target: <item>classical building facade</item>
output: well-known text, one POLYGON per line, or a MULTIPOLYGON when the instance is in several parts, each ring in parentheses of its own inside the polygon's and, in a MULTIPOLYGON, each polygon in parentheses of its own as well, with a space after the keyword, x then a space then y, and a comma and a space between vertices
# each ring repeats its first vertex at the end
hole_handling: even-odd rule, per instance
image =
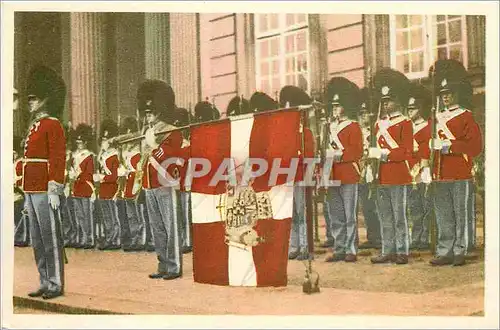
MULTIPOLYGON (((455 58, 463 61, 470 73, 474 84, 476 113, 480 122, 484 124, 485 20, 484 16, 426 15, 271 14, 143 13, 19 12, 15 14, 15 87, 22 92, 26 84, 26 77, 32 66, 39 64, 51 66, 62 74, 68 86, 68 101, 63 118, 74 126, 83 122, 98 127, 103 118, 112 118, 118 121, 125 116, 136 115, 136 89, 144 79, 161 79, 171 84, 176 94, 176 104, 191 110, 198 101, 206 99, 214 103, 224 115, 228 101, 235 95, 242 95, 248 98, 256 90, 261 90, 274 97, 283 85, 292 84, 302 87, 315 97, 319 97, 328 79, 334 76, 345 76, 363 87, 368 81, 368 77, 382 67, 389 66, 404 72, 411 79, 418 79, 427 84, 428 67, 438 58, 455 58)), ((21 135, 26 127, 26 115, 21 112, 15 115, 14 132, 21 135)))

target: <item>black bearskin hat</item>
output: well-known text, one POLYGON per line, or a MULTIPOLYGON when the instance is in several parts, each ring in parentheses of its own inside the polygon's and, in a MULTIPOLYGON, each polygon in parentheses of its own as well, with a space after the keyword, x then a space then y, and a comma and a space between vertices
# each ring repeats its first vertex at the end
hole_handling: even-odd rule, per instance
POLYGON ((119 128, 119 134, 125 134, 134 133, 138 131, 138 123, 136 118, 131 116, 130 116, 123 119, 119 128))
POLYGON ((305 91, 298 87, 290 85, 287 85, 282 88, 280 92, 279 97, 280 107, 285 108, 288 102, 290 107, 293 107, 301 105, 308 105, 312 103, 312 99, 310 97, 305 91))
POLYGON ((326 94, 325 96, 328 107, 331 108, 335 104, 341 105, 344 109, 345 113, 349 118, 354 119, 359 111, 360 103, 360 92, 358 87, 356 84, 344 77, 333 77, 328 83, 326 89, 326 94))
POLYGON ((150 112, 154 113, 158 116, 160 120, 170 123, 174 115, 175 107, 175 94, 172 88, 166 82, 159 80, 147 80, 139 86, 137 94, 137 105, 140 115, 144 116, 145 113, 150 112))
POLYGON ((46 100, 45 107, 50 116, 60 119, 64 108, 66 95, 66 86, 62 77, 53 70, 44 66, 35 67, 29 74, 26 94, 28 97, 35 96, 42 100, 46 100))
POLYGON ((414 108, 418 108, 420 111, 420 113, 424 119, 428 119, 429 117, 432 106, 432 95, 429 90, 419 83, 414 82, 410 84, 409 96, 408 101, 408 109, 414 108))
POLYGON ((14 135, 13 138, 13 149, 16 153, 17 151, 18 156, 22 156, 24 147, 23 140, 20 136, 14 135))
POLYGON ((186 126, 190 124, 191 120, 191 115, 187 109, 183 108, 176 108, 175 112, 174 121, 173 125, 177 127, 186 126))
POLYGON ((468 79, 468 74, 465 68, 461 62, 451 59, 443 59, 435 62, 434 66, 430 68, 429 74, 432 79, 432 69, 434 69, 434 90, 437 94, 450 91, 458 93, 458 104, 469 109, 471 106, 471 101, 473 92, 471 83, 468 79))
POLYGON ((108 120, 104 120, 101 124, 100 131, 100 139, 106 138, 109 139, 117 136, 118 134, 118 125, 113 120, 107 119, 108 120))
POLYGON ((251 112, 250 107, 250 102, 246 99, 239 96, 234 96, 230 101, 226 109, 226 112, 227 116, 235 116, 243 114, 246 114, 251 112))
POLYGON ((406 76, 402 73, 396 70, 389 68, 383 68, 377 72, 373 78, 374 83, 376 100, 379 101, 382 99, 388 99, 397 100, 401 106, 406 106, 407 104, 409 90, 409 86, 410 82, 406 76))
POLYGON ((279 106, 277 102, 268 95, 266 93, 260 92, 255 92, 251 97, 249 103, 250 101, 250 108, 251 112, 259 112, 271 110, 278 109, 279 106))
POLYGON ((88 142, 86 143, 93 141, 93 130, 91 126, 82 123, 77 126, 73 134, 71 135, 74 135, 74 140, 75 142, 79 140, 83 142, 88 142))
POLYGON ((219 119, 220 117, 219 111, 209 102, 207 101, 201 101, 196 104, 194 109, 195 115, 195 121, 198 122, 204 122, 219 119))

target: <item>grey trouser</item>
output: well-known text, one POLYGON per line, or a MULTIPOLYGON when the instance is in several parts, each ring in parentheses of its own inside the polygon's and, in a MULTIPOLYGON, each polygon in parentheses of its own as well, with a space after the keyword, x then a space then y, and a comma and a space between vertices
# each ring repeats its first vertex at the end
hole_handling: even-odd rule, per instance
MULTIPOLYGON (((61 197, 61 208, 62 224, 64 236, 64 243, 65 245, 69 244, 74 245, 79 243, 79 226, 76 220, 74 207, 73 203, 73 197, 61 197)), ((92 212, 90 212, 90 213, 92 217, 92 212)))
POLYGON ((357 254, 357 211, 358 189, 358 184, 341 184, 343 185, 328 188, 328 202, 329 212, 331 219, 332 232, 334 239, 334 252, 337 254, 357 254))
POLYGON ((468 180, 461 181, 439 182, 434 182, 434 205, 438 230, 437 245, 437 255, 442 256, 465 255, 472 240, 469 236, 472 231, 471 218, 474 211, 473 200, 471 197, 472 182, 468 180))
POLYGON ((39 272, 40 284, 40 288, 46 290, 55 292, 64 290, 64 273, 63 244, 60 220, 60 210, 55 211, 49 206, 47 193, 25 193, 26 205, 30 221, 30 230, 35 260, 39 272))
POLYGON ((305 187, 296 185, 293 192, 293 211, 291 229, 290 239, 289 246, 289 251, 299 251, 308 252, 307 229, 305 211, 305 187))
POLYGON ((114 200, 109 200, 99 199, 95 201, 98 209, 98 214, 101 225, 104 227, 104 246, 110 246, 117 247, 121 245, 121 231, 120 222, 118 218, 118 212, 116 204, 114 200))
POLYGON ((327 199, 328 201, 328 197, 327 192, 324 197, 323 204, 323 212, 325 220, 325 224, 326 240, 329 243, 333 243, 334 239, 332 234, 331 221, 328 204, 327 199))
POLYGON ((475 249, 476 245, 476 191, 475 186, 471 181, 469 192, 470 192, 471 204, 471 211, 469 215, 470 215, 468 222, 468 229, 469 233, 468 235, 469 241, 467 249, 467 252, 471 252, 475 249))
POLYGON ((74 211, 75 219, 77 224, 79 228, 78 233, 78 243, 83 246, 95 245, 94 238, 94 222, 92 208, 92 204, 90 198, 78 197, 72 197, 71 199, 74 211))
POLYGON ((378 246, 381 242, 381 236, 380 223, 377 212, 376 207, 376 192, 369 199, 370 184, 364 183, 359 185, 359 201, 361 205, 366 231, 367 237, 367 241, 378 246))
POLYGON ((187 248, 193 247, 192 246, 191 225, 192 221, 191 219, 192 215, 191 208, 191 193, 183 191, 177 191, 178 212, 178 218, 182 221, 180 221, 182 236, 182 247, 187 248))
POLYGON ((377 190, 377 207, 379 218, 381 222, 382 255, 393 254, 393 253, 405 255, 409 255, 409 230, 406 214, 409 185, 380 185, 377 190))
POLYGON ((30 239, 29 234, 29 218, 25 210, 26 199, 22 199, 14 202, 14 221, 15 229, 14 240, 15 244, 23 244, 21 245, 29 244, 30 239))
POLYGON ((182 261, 180 228, 177 217, 177 197, 174 187, 160 187, 155 189, 145 190, 148 213, 149 219, 152 226, 155 248, 158 260, 158 272, 167 272, 171 274, 182 274, 182 261))
POLYGON ((411 239, 413 246, 429 245, 429 225, 432 201, 431 197, 431 193, 430 189, 425 197, 426 186, 424 183, 420 183, 413 187, 409 188, 410 190, 408 205, 408 217, 412 224, 411 239))
POLYGON ((145 228, 144 217, 140 216, 141 212, 140 207, 136 202, 135 199, 123 199, 122 202, 124 206, 124 215, 127 220, 123 222, 128 224, 128 238, 130 246, 144 246, 145 242, 145 228))

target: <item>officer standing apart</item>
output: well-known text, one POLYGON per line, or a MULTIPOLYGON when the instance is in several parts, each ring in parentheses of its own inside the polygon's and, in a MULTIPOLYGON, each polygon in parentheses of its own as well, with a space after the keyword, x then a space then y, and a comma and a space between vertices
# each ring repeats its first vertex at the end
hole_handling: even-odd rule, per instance
POLYGON ((327 158, 333 159, 333 166, 329 178, 335 182, 335 186, 328 187, 327 203, 331 220, 331 229, 334 240, 333 255, 327 257, 325 261, 330 262, 345 261, 354 263, 357 259, 357 216, 358 184, 360 177, 359 161, 363 154, 363 144, 361 128, 358 122, 353 121, 359 108, 359 89, 352 81, 342 77, 335 77, 330 80, 327 86, 326 98, 332 107, 333 121, 330 126, 329 146, 326 151, 327 158))
POLYGON ((139 112, 145 116, 148 128, 145 133, 145 144, 142 150, 145 161, 143 171, 143 185, 149 218, 152 226, 154 242, 158 260, 157 272, 148 276, 154 279, 162 278, 166 280, 171 280, 182 276, 181 229, 178 219, 175 187, 169 184, 167 173, 173 180, 178 174, 176 165, 164 166, 162 163, 169 158, 181 156, 180 150, 182 143, 182 135, 179 130, 156 136, 156 133, 169 129, 175 129, 173 125, 167 123, 173 119, 175 104, 175 95, 171 87, 161 80, 148 80, 140 85, 137 96, 139 112))
POLYGON ((473 188, 472 173, 473 158, 479 155, 482 150, 482 138, 480 130, 470 110, 465 108, 462 104, 467 104, 472 94, 472 89, 467 79, 467 72, 461 63, 454 60, 438 60, 434 66, 434 73, 435 91, 439 93, 439 104, 436 124, 437 138, 432 141, 431 145, 435 151, 433 169, 434 190, 433 194, 435 211, 438 230, 436 258, 429 262, 433 265, 438 266, 451 264, 458 266, 465 264, 465 256, 470 242, 468 221, 473 218, 473 200, 470 193, 473 188))
POLYGON ((32 120, 26 139, 24 151, 24 166, 22 187, 25 193, 26 205, 30 221, 30 229, 35 259, 40 278, 40 286, 36 291, 29 293, 30 297, 42 297, 47 300, 64 294, 64 254, 60 220, 60 197, 64 190, 66 140, 63 128, 59 120, 65 102, 66 88, 64 82, 60 76, 52 70, 46 67, 37 67, 29 75, 27 92, 29 108, 32 120))
POLYGON ((398 264, 407 264, 409 252, 409 230, 406 214, 408 190, 412 181, 408 164, 412 153, 413 141, 412 122, 402 114, 402 107, 407 104, 409 88, 409 82, 405 75, 395 70, 384 68, 374 76, 374 84, 380 99, 380 115, 375 127, 377 146, 369 149, 369 158, 380 161, 379 170, 373 173, 378 174, 379 183, 377 190, 377 207, 381 225, 382 247, 381 254, 371 259, 371 263, 383 263, 394 262, 398 264))
POLYGON ((432 99, 431 92, 419 83, 412 83, 410 86, 410 92, 408 102, 408 114, 413 126, 413 150, 412 157, 409 163, 413 180, 413 186, 410 190, 408 204, 408 215, 412 224, 411 239, 411 249, 420 250, 429 250, 429 224, 431 208, 431 195, 428 190, 431 181, 431 177, 429 165, 430 151, 428 142, 431 137, 431 126, 427 120, 432 106, 432 99))

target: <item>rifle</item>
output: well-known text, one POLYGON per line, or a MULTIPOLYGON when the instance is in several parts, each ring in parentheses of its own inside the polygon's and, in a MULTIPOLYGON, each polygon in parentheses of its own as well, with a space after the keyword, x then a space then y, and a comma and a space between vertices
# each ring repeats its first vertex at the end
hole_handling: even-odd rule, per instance
MULTIPOLYGON (((431 150, 430 155, 429 165, 433 181, 439 179, 440 175, 441 159, 441 152, 437 151, 437 156, 436 152, 434 149, 434 139, 438 138, 437 127, 437 115, 439 111, 440 104, 439 103, 439 96, 436 95, 435 88, 435 68, 436 67, 432 66, 430 72, 432 76, 432 103, 431 116, 431 141, 430 146, 431 150), (436 175, 434 175, 434 169, 436 169, 436 175), (437 157, 437 161, 433 158, 437 157), (435 162, 437 162, 436 167, 435 166, 435 162)), ((432 236, 430 237, 431 243, 431 250, 433 254, 435 254, 436 248, 436 225, 435 212, 432 212, 433 216, 431 216, 430 223, 429 234, 432 236)), ((428 186, 426 186, 424 197, 427 198, 428 194, 428 186)), ((432 184, 435 190, 435 183, 433 182, 432 184)))
MULTIPOLYGON (((370 167, 372 171, 373 176, 373 180, 370 184, 368 198, 371 199, 373 194, 373 190, 374 190, 378 182, 379 177, 380 159, 369 159, 367 163, 370 167)), ((378 105, 378 109, 377 116, 373 116, 371 127, 370 138, 370 146, 377 149, 377 137, 375 133, 376 124, 380 117, 381 111, 381 103, 379 100, 378 105)), ((373 99, 371 91, 373 90, 373 80, 370 74, 369 79, 369 88, 368 103, 369 109, 373 109, 373 99)))

